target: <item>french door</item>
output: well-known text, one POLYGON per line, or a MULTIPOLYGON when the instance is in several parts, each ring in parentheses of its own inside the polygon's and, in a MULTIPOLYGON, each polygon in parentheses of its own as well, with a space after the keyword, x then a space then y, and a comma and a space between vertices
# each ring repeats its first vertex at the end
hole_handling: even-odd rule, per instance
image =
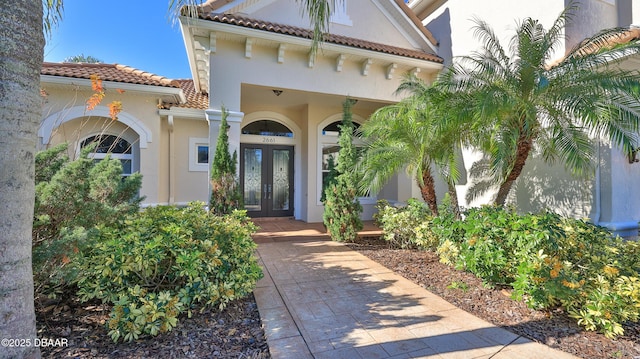
POLYGON ((293 147, 284 145, 241 144, 240 151, 240 180, 243 193, 244 206, 249 216, 254 217, 268 217, 293 216, 293 147))

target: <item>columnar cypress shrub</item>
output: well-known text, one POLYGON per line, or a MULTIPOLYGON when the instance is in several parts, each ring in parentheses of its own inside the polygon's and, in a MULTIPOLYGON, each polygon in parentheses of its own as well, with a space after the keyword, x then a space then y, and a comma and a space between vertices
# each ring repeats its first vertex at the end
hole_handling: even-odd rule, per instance
POLYGON ((239 208, 241 197, 238 184, 236 177, 237 154, 234 150, 233 157, 229 154, 228 144, 227 123, 228 111, 223 107, 219 134, 211 170, 211 186, 212 190, 209 207, 211 212, 220 215, 230 214, 234 210, 239 208))
POLYGON ((356 239, 357 233, 363 226, 360 216, 362 208, 357 198, 357 177, 354 170, 357 160, 357 153, 352 141, 354 128, 351 109, 352 100, 347 98, 343 105, 343 118, 340 127, 339 150, 336 168, 337 176, 334 183, 329 183, 325 189, 323 221, 333 240, 340 241, 352 241, 356 239))

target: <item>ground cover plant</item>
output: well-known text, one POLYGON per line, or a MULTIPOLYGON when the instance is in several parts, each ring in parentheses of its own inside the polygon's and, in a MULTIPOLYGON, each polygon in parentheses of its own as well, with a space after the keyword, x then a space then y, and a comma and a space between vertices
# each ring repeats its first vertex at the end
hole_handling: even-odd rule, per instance
MULTIPOLYGON (((438 239, 437 251, 441 261, 470 272, 482 279, 487 285, 513 288, 512 296, 527 303, 531 308, 548 310, 563 309, 587 330, 597 330, 612 338, 623 334, 623 324, 628 321, 637 322, 640 315, 640 287, 638 255, 640 251, 640 245, 634 241, 626 241, 612 236, 606 229, 580 220, 564 218, 549 212, 534 214, 517 214, 513 210, 490 206, 466 210, 464 220, 455 220, 451 213, 434 217, 427 215, 422 219, 414 218, 412 223, 393 215, 399 211, 412 212, 410 208, 398 210, 382 209, 387 218, 377 219, 385 231, 397 227, 420 229, 424 221, 430 225, 422 228, 438 239)), ((417 244, 422 241, 416 236, 406 241, 417 244)))

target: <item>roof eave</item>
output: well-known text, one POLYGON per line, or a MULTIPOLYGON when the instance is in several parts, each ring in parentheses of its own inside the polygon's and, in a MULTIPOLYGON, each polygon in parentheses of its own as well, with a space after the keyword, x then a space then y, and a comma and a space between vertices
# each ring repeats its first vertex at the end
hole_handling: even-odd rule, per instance
MULTIPOLYGON (((168 87, 148 85, 127 83, 122 82, 106 81, 102 81, 104 88, 121 89, 119 90, 130 91, 143 94, 158 95, 165 97, 170 97, 174 98, 175 102, 184 103, 186 102, 186 98, 182 89, 174 87, 168 87)), ((90 89, 92 86, 92 81, 89 79, 50 75, 40 75, 40 82, 44 84, 76 86, 86 87, 90 89)))

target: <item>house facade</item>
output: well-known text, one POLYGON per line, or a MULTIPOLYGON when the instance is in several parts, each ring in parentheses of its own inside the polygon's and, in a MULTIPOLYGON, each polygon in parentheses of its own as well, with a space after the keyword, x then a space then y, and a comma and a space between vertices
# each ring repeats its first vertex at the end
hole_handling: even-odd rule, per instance
MULTIPOLYGON (((322 222, 323 205, 320 201, 323 177, 328 173, 327 159, 338 152, 338 123, 342 117, 342 105, 347 97, 357 101, 352 108, 354 121, 361 125, 376 109, 401 99, 394 92, 405 74, 412 73, 429 82, 443 69, 434 38, 401 0, 365 0, 335 1, 329 32, 316 54, 312 53, 308 18, 301 16, 300 4, 294 0, 238 1, 211 1, 204 5, 199 19, 185 18, 180 21, 196 90, 209 93, 209 107, 206 111, 211 152, 215 148, 223 107, 228 113, 230 150, 238 153, 240 182, 244 195, 245 208, 254 216, 290 216, 309 222, 322 222)), ((402 201, 416 195, 409 179, 399 176, 391 181, 378 196, 402 201)), ((377 197, 360 198, 366 219, 372 217, 377 197)))
POLYGON ((97 159, 104 157, 107 150, 122 162, 125 176, 137 171, 143 175, 140 195, 146 197, 142 205, 175 204, 182 205, 195 200, 206 201, 208 197, 208 126, 204 112, 208 105, 207 95, 196 93, 191 80, 173 80, 126 66, 109 64, 44 63, 41 74, 43 118, 38 133, 40 150, 64 142, 68 143, 68 156, 75 159, 82 147, 96 140, 103 142, 104 151, 100 150, 92 155, 97 159), (91 76, 97 76, 102 82, 104 97, 96 106, 88 106, 87 101, 96 93, 91 76), (117 116, 117 121, 112 119, 109 104, 113 101, 120 101, 123 109, 117 116))
MULTIPOLYGON (((121 136, 130 152, 118 154, 127 171, 140 171, 143 175, 142 195, 147 196, 143 204, 184 204, 193 200, 207 201, 209 193, 208 172, 218 137, 223 110, 227 113, 230 150, 237 152, 240 184, 248 214, 258 217, 287 216, 309 222, 321 222, 323 207, 320 201, 322 182, 328 171, 327 159, 338 152, 338 126, 346 98, 357 100, 352 108, 355 124, 362 124, 376 109, 401 100, 403 94, 394 93, 405 74, 413 74, 430 83, 457 56, 466 55, 480 47, 470 30, 473 17, 487 21, 504 41, 508 41, 519 19, 534 17, 548 27, 568 4, 568 0, 542 0, 534 2, 459 0, 414 0, 406 4, 401 0, 333 0, 329 33, 316 53, 312 53, 309 23, 296 0, 218 0, 205 3, 198 18, 181 18, 181 28, 194 80, 172 80, 121 65, 45 64, 42 71, 43 121, 39 134, 42 148, 67 140, 71 156, 96 136, 121 136), (92 95, 90 74, 99 74, 106 90, 103 102, 89 112, 84 101, 92 95), (108 102, 121 100, 123 109, 117 121, 110 120, 108 102)), ((636 193, 635 179, 640 177, 640 163, 632 162, 616 148, 596 139, 598 164, 594 177, 578 180, 559 166, 550 166, 534 156, 527 163, 525 171, 512 190, 509 201, 525 212, 548 207, 566 216, 586 217, 623 235, 637 235, 640 216, 640 195, 636 193)), ((572 22, 566 27, 566 46, 558 51, 557 58, 579 41, 603 28, 640 23, 640 6, 629 0, 580 0, 572 22)), ((375 196, 361 198, 365 220, 372 217, 377 199, 403 202, 420 194, 412 179, 400 172, 375 196)), ((489 202, 493 193, 465 202, 465 196, 473 188, 472 166, 481 156, 470 149, 463 149, 462 179, 457 187, 462 205, 467 207, 489 202)), ((640 68, 639 60, 630 57, 620 65, 632 69, 640 68)), ((447 190, 442 180, 437 186, 440 199, 447 190)))

